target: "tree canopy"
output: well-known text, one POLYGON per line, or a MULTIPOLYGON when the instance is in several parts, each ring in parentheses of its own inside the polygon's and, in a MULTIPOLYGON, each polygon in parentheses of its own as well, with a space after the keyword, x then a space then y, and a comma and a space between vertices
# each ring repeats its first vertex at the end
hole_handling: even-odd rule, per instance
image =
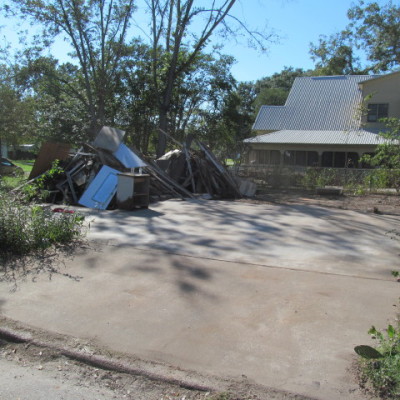
POLYGON ((371 71, 376 73, 391 70, 400 66, 400 6, 395 4, 391 1, 384 5, 374 2, 359 0, 357 4, 353 5, 348 11, 349 24, 343 31, 329 36, 321 35, 318 44, 311 44, 310 52, 320 74, 362 74, 371 71), (368 63, 362 67, 359 56, 360 52, 365 54, 368 63))

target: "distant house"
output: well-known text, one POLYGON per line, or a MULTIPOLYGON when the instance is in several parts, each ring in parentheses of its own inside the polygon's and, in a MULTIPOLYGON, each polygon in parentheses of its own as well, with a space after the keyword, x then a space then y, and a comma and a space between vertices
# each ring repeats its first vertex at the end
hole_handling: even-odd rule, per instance
POLYGON ((249 145, 248 162, 252 164, 271 165, 315 166, 343 168, 348 167, 361 167, 359 160, 364 153, 373 153, 377 145, 384 140, 377 134, 385 128, 378 120, 385 117, 400 117, 400 72, 383 75, 296 77, 285 106, 262 106, 253 127, 258 136, 244 140, 249 145))

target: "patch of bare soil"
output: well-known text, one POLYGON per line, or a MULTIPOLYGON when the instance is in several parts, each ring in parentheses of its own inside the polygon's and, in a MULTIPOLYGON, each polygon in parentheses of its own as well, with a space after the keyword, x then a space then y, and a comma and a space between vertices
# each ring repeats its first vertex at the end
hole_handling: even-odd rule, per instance
POLYGON ((223 379, 201 376, 193 372, 176 369, 163 375, 161 371, 168 366, 144 361, 119 353, 115 353, 97 346, 91 341, 56 334, 21 325, 19 322, 0 316, 0 365, 5 362, 11 370, 14 366, 40 371, 46 379, 54 380, 55 388, 60 381, 76 388, 90 389, 103 399, 152 400, 287 400, 314 400, 309 397, 257 385, 253 383, 243 376, 241 380, 231 379, 223 379), (151 364, 153 372, 143 367, 144 363, 151 364))
POLYGON ((264 203, 284 205, 294 204, 313 205, 322 207, 326 207, 363 212, 382 214, 400 215, 400 196, 395 194, 378 194, 356 195, 345 194, 343 195, 317 195, 314 191, 296 190, 271 190, 265 193, 257 195, 251 199, 239 200, 248 202, 262 204, 264 203))

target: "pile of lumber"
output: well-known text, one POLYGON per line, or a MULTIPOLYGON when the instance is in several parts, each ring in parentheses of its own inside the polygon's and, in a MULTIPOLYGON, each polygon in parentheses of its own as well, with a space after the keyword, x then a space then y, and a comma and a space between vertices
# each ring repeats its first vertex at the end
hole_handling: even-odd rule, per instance
POLYGON ((115 197, 117 190, 118 174, 132 174, 132 176, 149 176, 149 197, 151 201, 156 201, 176 197, 183 199, 196 197, 202 195, 212 199, 223 199, 238 198, 242 196, 241 189, 243 185, 228 172, 204 143, 196 141, 192 145, 187 143, 183 145, 175 141, 176 149, 155 160, 145 157, 123 143, 124 131, 108 127, 102 127, 93 143, 84 143, 79 150, 73 151, 69 145, 57 143, 45 143, 40 150, 29 178, 31 182, 40 179, 42 187, 44 183, 49 194, 47 201, 59 204, 70 204, 103 209, 116 207, 115 197), (58 168, 53 168, 56 161, 58 168))

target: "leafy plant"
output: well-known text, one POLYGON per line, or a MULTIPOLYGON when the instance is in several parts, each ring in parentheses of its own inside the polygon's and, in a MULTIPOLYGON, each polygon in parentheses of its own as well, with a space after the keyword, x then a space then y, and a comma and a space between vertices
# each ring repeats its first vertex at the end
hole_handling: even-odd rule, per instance
POLYGON ((376 347, 364 345, 355 347, 355 351, 361 358, 361 366, 362 376, 365 381, 370 383, 376 393, 387 398, 400 399, 400 323, 398 320, 395 328, 391 323, 383 332, 379 331, 373 326, 368 332, 371 337, 378 342, 376 347))
POLYGON ((37 206, 27 205, 22 203, 9 193, 1 192, 0 195, 0 260, 6 260, 16 256, 22 256, 29 255, 46 250, 52 246, 69 244, 83 235, 83 227, 84 217, 76 213, 54 213, 51 209, 36 205, 37 206))
POLYGON ((60 165, 59 160, 55 160, 52 165, 52 166, 47 172, 36 179, 31 183, 23 186, 21 190, 23 195, 27 201, 34 201, 32 200, 44 201, 48 198, 50 193, 49 188, 51 188, 52 181, 58 177, 64 172, 60 165))

